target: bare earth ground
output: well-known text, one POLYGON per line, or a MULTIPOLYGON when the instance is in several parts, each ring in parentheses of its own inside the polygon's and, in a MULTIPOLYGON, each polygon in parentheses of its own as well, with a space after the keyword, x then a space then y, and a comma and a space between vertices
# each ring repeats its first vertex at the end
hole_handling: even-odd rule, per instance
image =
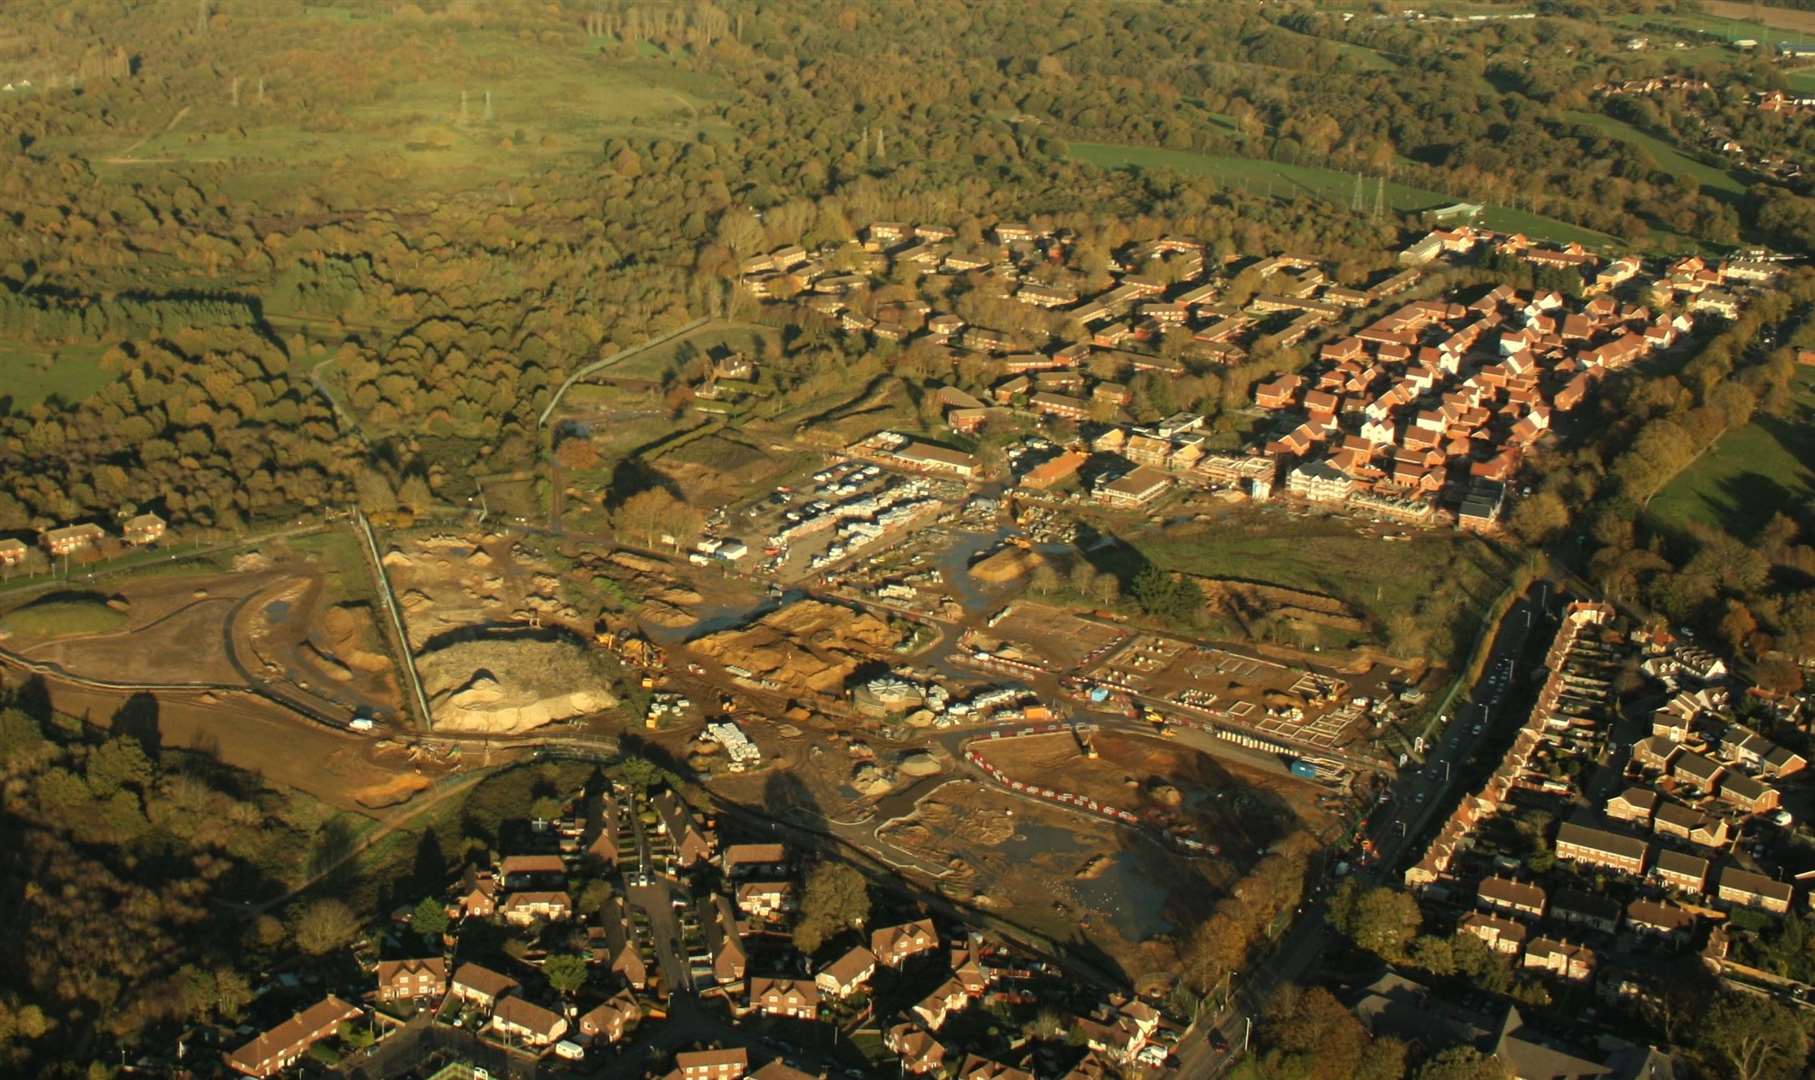
POLYGON ((948 873, 935 884, 955 898, 976 905, 1058 941, 1085 944, 1100 951, 1138 982, 1176 968, 1175 938, 1203 918, 1235 879, 1230 866, 1212 860, 1185 860, 1115 826, 1017 797, 973 781, 962 780, 946 783, 921 800, 916 812, 880 830, 880 838, 925 864, 945 867, 948 873))
MULTIPOLYGON (((50 699, 55 710, 110 729, 118 719, 134 734, 142 734, 149 716, 162 747, 200 751, 218 756, 224 763, 260 775, 272 783, 298 789, 336 808, 370 814, 373 809, 396 803, 425 787, 446 769, 432 762, 413 763, 404 751, 363 738, 341 734, 305 721, 249 693, 160 692, 142 696, 128 707, 133 691, 99 689, 49 680, 50 699)), ((16 669, 0 667, 9 684, 20 677, 16 669)))

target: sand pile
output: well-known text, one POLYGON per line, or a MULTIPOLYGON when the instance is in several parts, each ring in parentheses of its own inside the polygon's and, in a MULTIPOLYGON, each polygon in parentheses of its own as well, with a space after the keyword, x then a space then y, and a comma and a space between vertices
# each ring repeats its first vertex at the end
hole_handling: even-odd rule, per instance
POLYGON ((437 730, 513 734, 572 717, 598 712, 617 704, 594 664, 595 657, 579 644, 563 640, 542 640, 517 637, 462 641, 434 650, 417 660, 437 730))
POLYGON ((1030 574, 1046 561, 1039 553, 1009 545, 970 566, 970 574, 978 580, 990 584, 1001 584, 1030 574))
POLYGON ((713 634, 691 643, 691 648, 723 664, 740 666, 759 678, 770 679, 788 689, 834 694, 842 692, 847 678, 863 663, 887 654, 904 639, 889 624, 869 614, 822 601, 803 600, 777 610, 744 627, 713 634))

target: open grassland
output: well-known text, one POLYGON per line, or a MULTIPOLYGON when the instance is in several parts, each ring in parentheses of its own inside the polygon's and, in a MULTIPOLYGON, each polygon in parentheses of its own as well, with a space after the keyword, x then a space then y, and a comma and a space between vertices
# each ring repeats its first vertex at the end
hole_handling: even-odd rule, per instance
POLYGON ((722 130, 714 105, 723 88, 709 76, 676 70, 662 59, 620 54, 609 40, 530 46, 509 30, 440 23, 431 35, 407 15, 321 12, 251 16, 223 25, 223 31, 294 40, 283 75, 270 79, 263 102, 255 79, 241 78, 236 104, 226 75, 217 93, 172 99, 166 109, 149 103, 105 136, 49 137, 43 147, 74 153, 127 180, 164 164, 231 163, 238 195, 249 196, 301 185, 334 185, 336 174, 350 167, 372 167, 400 185, 436 190, 510 177, 558 160, 594 159, 611 136, 642 134, 688 139, 702 130, 722 130), (325 104, 308 113, 294 108, 294 86, 303 82, 331 93, 325 104), (338 77, 346 65, 357 65, 355 76, 338 77))
MULTIPOLYGON (((1355 175, 1314 166, 1290 165, 1254 158, 1114 144, 1072 142, 1069 149, 1075 159, 1104 168, 1167 169, 1214 176, 1226 184, 1285 197, 1301 195, 1347 206, 1354 195, 1355 175)), ((1514 231, 1558 242, 1576 241, 1586 244, 1607 244, 1615 242, 1611 236, 1561 221, 1503 207, 1487 207, 1482 223, 1497 230, 1514 231)), ((1385 187, 1385 202, 1393 211, 1410 213, 1433 209, 1457 202, 1455 198, 1433 191, 1390 182, 1385 187)), ((1375 180, 1363 178, 1363 200, 1371 208, 1375 190, 1375 180)))
POLYGON ((8 411, 22 412, 53 397, 68 403, 81 402, 112 380, 113 376, 102 369, 99 362, 105 347, 98 344, 72 345, 51 350, 35 349, 24 345, 0 343, 0 413, 8 411))
POLYGON ((1724 436, 1652 500, 1648 510, 1653 519, 1672 528, 1698 522, 1747 537, 1779 510, 1789 511, 1815 503, 1815 371, 1804 369, 1793 384, 1797 406, 1793 415, 1785 418, 1758 416, 1745 427, 1724 436))
POLYGON ((1717 36, 1727 40, 1751 39, 1764 44, 1815 37, 1815 13, 1733 0, 1703 0, 1703 12, 1693 13, 1626 15, 1615 21, 1628 25, 1665 24, 1685 30, 1717 36))
POLYGON ((596 378, 605 381, 616 379, 642 379, 658 381, 696 357, 714 357, 724 353, 743 353, 756 356, 764 339, 778 345, 778 332, 772 328, 754 324, 714 321, 678 339, 638 352, 621 363, 609 365, 596 378))
POLYGON ((1786 79, 1789 86, 1793 91, 1804 94, 1815 93, 1815 67, 1808 67, 1788 73, 1786 79))
POLYGON ((1571 119, 1642 150, 1663 170, 1672 174, 1689 178, 1710 191, 1737 195, 1744 193, 1745 185, 1727 170, 1709 165, 1691 157, 1669 143, 1648 134, 1621 120, 1600 114, 1573 110, 1568 115, 1571 119))

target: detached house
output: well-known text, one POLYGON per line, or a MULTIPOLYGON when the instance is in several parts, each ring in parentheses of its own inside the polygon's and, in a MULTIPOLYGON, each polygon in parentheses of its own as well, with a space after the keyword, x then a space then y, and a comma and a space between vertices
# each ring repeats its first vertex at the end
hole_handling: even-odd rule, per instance
POLYGON ((914 922, 876 929, 872 932, 870 950, 880 963, 890 968, 900 968, 907 959, 936 949, 939 944, 937 933, 930 919, 923 919, 914 922))
POLYGON ((43 546, 52 557, 66 556, 93 549, 106 534, 99 526, 92 523, 86 523, 49 530, 43 534, 43 546))
POLYGON ((634 997, 627 991, 621 991, 610 999, 581 1016, 578 1022, 578 1031, 584 1037, 597 1043, 612 1044, 622 1039, 628 1026, 641 1019, 641 1009, 634 997))
POLYGON ((911 1023, 901 1023, 889 1028, 884 1034, 884 1045, 900 1059, 901 1067, 908 1073, 922 1075, 938 1072, 942 1066, 948 1050, 931 1033, 911 1023))
POLYGON ((126 542, 134 546, 146 546, 157 542, 163 538, 167 528, 164 520, 154 514, 146 513, 128 519, 123 526, 123 531, 126 542))
POLYGON ((23 542, 16 539, 5 539, 0 541, 0 568, 9 568, 23 563, 29 550, 23 542))
POLYGON ((817 974, 815 982, 822 994, 840 998, 847 997, 863 987, 874 975, 877 965, 877 957, 866 948, 859 946, 853 948, 841 957, 829 964, 817 974))

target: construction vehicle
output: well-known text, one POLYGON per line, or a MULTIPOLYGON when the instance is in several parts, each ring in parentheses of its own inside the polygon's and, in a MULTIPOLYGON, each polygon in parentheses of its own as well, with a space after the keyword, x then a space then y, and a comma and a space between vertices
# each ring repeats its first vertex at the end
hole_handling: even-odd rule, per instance
POLYGON ((639 633, 626 628, 613 630, 602 625, 594 633, 594 642, 633 666, 651 670, 660 669, 665 662, 662 650, 639 633))
POLYGON ((1156 734, 1165 738, 1173 738, 1175 733, 1167 719, 1157 711, 1151 708, 1146 708, 1141 717, 1154 728, 1156 734))

